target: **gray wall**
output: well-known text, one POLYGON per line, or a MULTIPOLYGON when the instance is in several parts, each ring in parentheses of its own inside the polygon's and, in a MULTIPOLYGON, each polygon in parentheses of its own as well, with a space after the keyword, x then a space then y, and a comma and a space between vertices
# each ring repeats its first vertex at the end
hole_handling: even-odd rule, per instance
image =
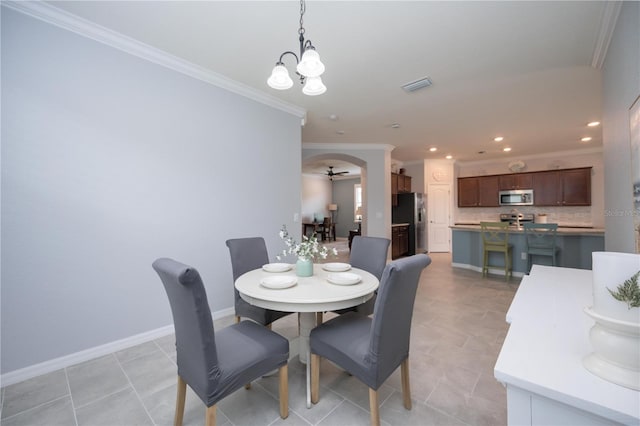
POLYGON ((640 2, 624 1, 606 57, 603 70, 604 79, 603 134, 605 182, 605 247, 607 251, 635 252, 635 234, 633 228, 633 216, 630 149, 629 109, 634 101, 640 94, 640 2))
POLYGON ((356 178, 350 179, 333 180, 333 202, 338 205, 338 209, 336 213, 336 219, 337 223, 336 228, 336 236, 345 238, 349 236, 349 230, 357 229, 357 224, 353 221, 355 220, 354 209, 354 186, 360 183, 360 178, 356 178))
POLYGON ((205 281, 213 312, 232 307, 232 277, 225 239, 259 234, 265 237, 272 256, 283 247, 277 233, 283 222, 299 237, 299 228, 292 216, 300 210, 301 174, 300 118, 205 83, 86 38, 3 8, 2 13, 2 120, 1 346, 2 372, 8 372, 169 325, 173 322, 163 287, 151 267, 152 260, 166 255, 197 267, 205 281))

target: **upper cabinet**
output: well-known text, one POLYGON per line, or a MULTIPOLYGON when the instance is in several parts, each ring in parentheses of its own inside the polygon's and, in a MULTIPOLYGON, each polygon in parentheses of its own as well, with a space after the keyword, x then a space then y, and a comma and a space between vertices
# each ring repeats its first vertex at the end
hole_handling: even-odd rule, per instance
POLYGON ((502 190, 523 189, 534 189, 534 206, 591 206, 591 167, 582 168, 488 176, 458 178, 458 207, 499 207, 498 192, 502 190))
POLYGON ((391 173, 391 185, 392 203, 393 207, 397 205, 397 194, 404 193, 410 193, 412 184, 412 177, 402 174, 395 173, 391 173))
POLYGON ((534 205, 545 206, 552 206, 559 205, 561 200, 559 184, 559 171, 548 171, 536 173, 532 180, 532 186, 534 197, 534 205))
POLYGON ((534 200, 534 205, 545 206, 587 206, 591 205, 591 167, 585 168, 569 169, 554 171, 535 173, 533 178, 534 200))
POLYGON ((499 181, 498 176, 484 176, 480 177, 458 178, 458 207, 496 207, 499 205, 498 194, 499 181))
POLYGON ((516 174, 500 175, 498 176, 499 184, 499 190, 509 190, 528 189, 532 189, 533 173, 520 173, 516 174))
POLYGON ((458 178, 458 207, 477 207, 479 202, 479 198, 478 187, 479 177, 469 177, 467 178, 458 178))

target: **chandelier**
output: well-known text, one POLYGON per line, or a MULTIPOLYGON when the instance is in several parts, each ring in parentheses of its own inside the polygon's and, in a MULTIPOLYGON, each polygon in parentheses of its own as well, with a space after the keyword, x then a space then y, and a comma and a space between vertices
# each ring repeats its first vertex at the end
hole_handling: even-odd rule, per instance
POLYGON ((271 88, 279 90, 287 90, 293 86, 293 82, 289 75, 288 71, 283 62, 284 55, 291 54, 296 60, 296 72, 299 76, 301 84, 304 84, 302 91, 305 95, 314 96, 326 93, 326 87, 319 76, 324 72, 325 67, 310 40, 305 40, 304 36, 305 30, 303 26, 303 18, 306 8, 305 0, 300 0, 300 27, 298 31, 299 35, 300 57, 291 51, 287 51, 281 54, 279 59, 274 68, 271 75, 267 81, 267 83, 271 88))

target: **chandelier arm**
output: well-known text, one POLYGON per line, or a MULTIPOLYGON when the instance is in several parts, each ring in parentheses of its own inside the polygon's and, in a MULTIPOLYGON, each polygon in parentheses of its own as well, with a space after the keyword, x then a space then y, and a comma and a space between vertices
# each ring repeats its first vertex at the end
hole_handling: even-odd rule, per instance
MULTIPOLYGON (((299 58, 294 52, 290 51, 284 51, 286 52, 282 53, 276 65, 284 65, 283 59, 285 55, 289 54, 294 56, 294 57, 296 61, 296 66, 299 62, 299 58)), ((296 70, 296 73, 299 77, 301 85, 302 84, 304 84, 306 78, 296 70)))
POLYGON ((291 51, 285 51, 285 52, 281 54, 279 60, 277 64, 284 64, 283 61, 283 57, 288 54, 289 54, 293 55, 296 60, 296 66, 299 62, 299 59, 297 55, 293 52, 291 51))

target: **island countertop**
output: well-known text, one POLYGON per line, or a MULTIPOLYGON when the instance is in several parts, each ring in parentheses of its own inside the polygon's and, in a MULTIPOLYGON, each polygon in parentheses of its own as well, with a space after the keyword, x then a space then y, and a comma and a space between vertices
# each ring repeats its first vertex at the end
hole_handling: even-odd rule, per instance
MULTIPOLYGON (((605 228, 598 228, 577 226, 559 225, 557 232, 558 235, 591 235, 604 236, 605 228)), ((454 230, 476 231, 480 232, 480 224, 464 223, 458 223, 449 227, 454 230)), ((509 227, 509 233, 517 233, 524 234, 523 228, 509 227)))
POLYGON ((534 265, 530 275, 523 279, 505 317, 510 326, 494 368, 494 376, 500 382, 506 384, 509 424, 618 424, 637 425, 640 418, 640 392, 611 383, 592 374, 583 366, 582 359, 594 351, 588 333, 595 322, 583 312, 584 307, 593 305, 592 280, 592 271, 534 265))

